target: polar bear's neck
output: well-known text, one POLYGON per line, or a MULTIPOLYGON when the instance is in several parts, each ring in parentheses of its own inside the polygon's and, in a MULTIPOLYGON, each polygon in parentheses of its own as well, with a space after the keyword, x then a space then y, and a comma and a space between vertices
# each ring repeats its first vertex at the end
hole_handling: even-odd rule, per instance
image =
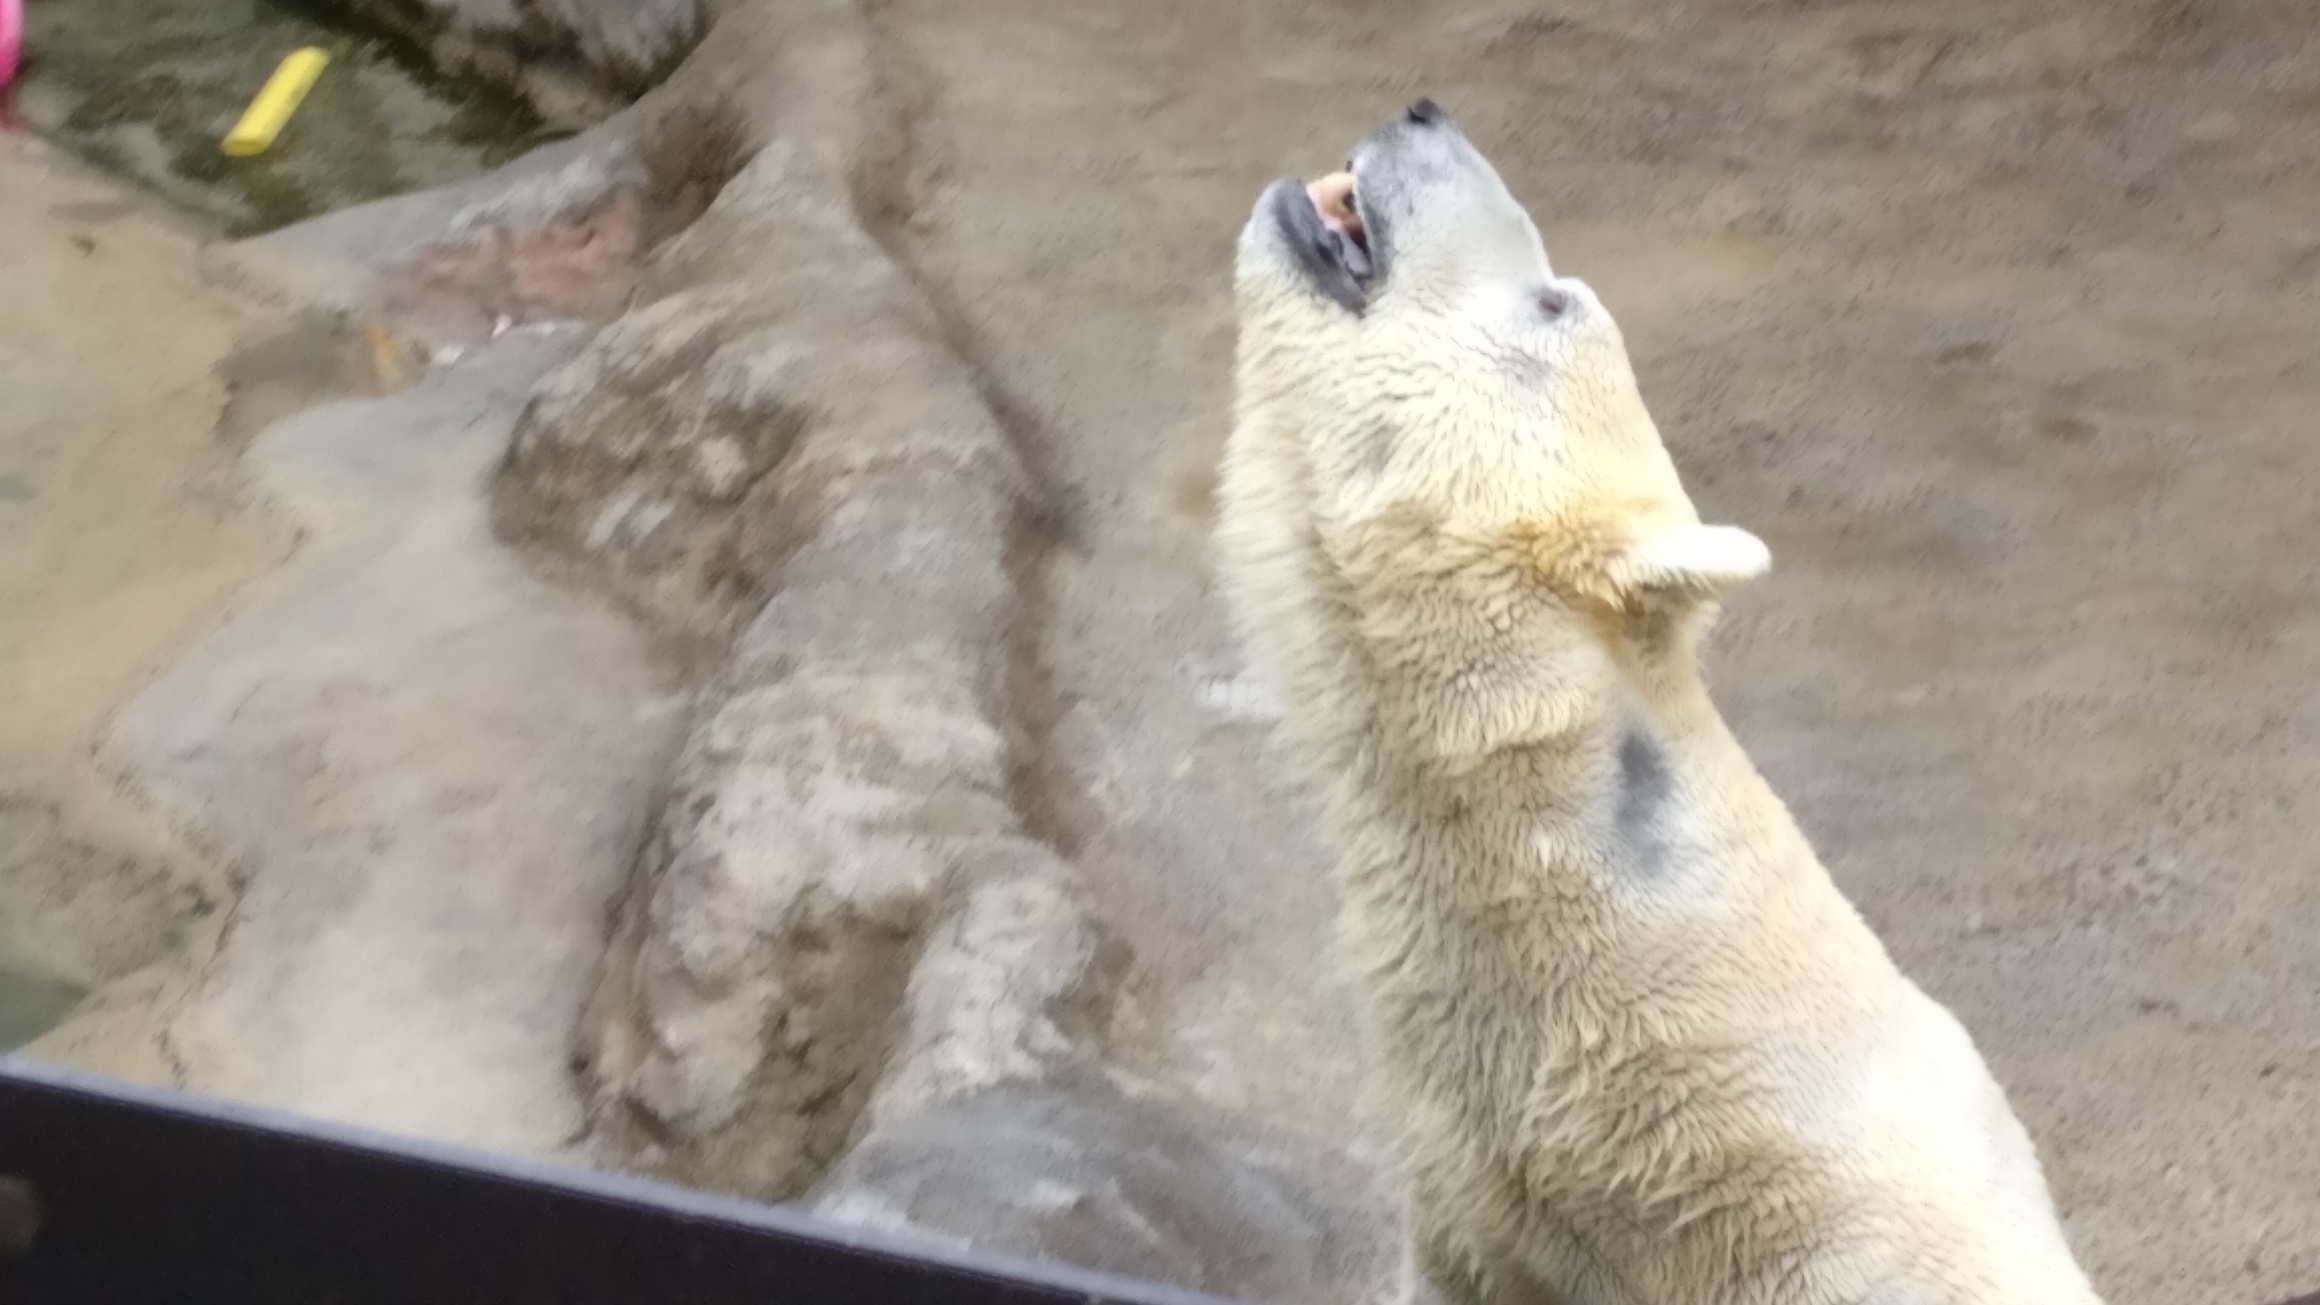
MULTIPOLYGON (((1493 873, 1507 882, 1483 891, 1520 896, 1552 881, 1554 900, 1574 904, 1650 877, 1667 863, 1676 821, 1698 836, 1706 816, 1675 809, 1705 787, 1729 788, 1754 778, 1709 701, 1693 650, 1713 612, 1704 606, 1605 615, 1523 587, 1507 592, 1464 592, 1465 561, 1441 564, 1430 542, 1377 544, 1395 554, 1385 565, 1353 556, 1379 540, 1332 546, 1324 529, 1309 532, 1300 567, 1306 587, 1265 622, 1285 700, 1287 733, 1329 781, 1338 828, 1349 847, 1378 843, 1409 849, 1384 875, 1440 874, 1460 883, 1493 873)), ((1364 870, 1358 853, 1344 862, 1350 879, 1364 870)))

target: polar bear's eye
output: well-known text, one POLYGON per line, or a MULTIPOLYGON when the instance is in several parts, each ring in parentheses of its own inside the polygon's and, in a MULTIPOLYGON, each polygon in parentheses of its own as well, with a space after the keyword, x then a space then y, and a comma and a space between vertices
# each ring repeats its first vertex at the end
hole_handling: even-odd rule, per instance
POLYGON ((1550 321, 1561 319, 1571 308, 1571 296, 1559 287, 1549 286, 1540 291, 1537 301, 1539 310, 1544 318, 1550 321))

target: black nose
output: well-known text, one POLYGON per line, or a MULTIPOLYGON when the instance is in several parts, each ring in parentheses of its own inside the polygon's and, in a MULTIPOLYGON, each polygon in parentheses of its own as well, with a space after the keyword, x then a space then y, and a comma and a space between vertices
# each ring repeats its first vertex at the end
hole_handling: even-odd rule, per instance
POLYGON ((1407 119, 1413 123, 1423 125, 1432 125, 1443 121, 1447 115, 1429 98, 1422 98, 1409 106, 1406 113, 1407 119))

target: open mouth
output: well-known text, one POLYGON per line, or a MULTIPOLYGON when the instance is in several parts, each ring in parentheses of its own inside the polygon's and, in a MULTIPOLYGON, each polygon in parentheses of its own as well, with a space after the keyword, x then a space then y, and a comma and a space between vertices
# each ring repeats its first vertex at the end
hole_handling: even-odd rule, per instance
POLYGON ((1267 189, 1264 200, 1281 241, 1279 248, 1294 261, 1311 287, 1357 318, 1365 313, 1380 274, 1377 224, 1366 211, 1350 168, 1308 183, 1285 177, 1267 189))
POLYGON ((1306 194, 1321 222, 1333 256, 1358 285, 1366 289, 1375 271, 1365 225, 1359 212, 1355 173, 1345 169, 1306 184, 1306 194))

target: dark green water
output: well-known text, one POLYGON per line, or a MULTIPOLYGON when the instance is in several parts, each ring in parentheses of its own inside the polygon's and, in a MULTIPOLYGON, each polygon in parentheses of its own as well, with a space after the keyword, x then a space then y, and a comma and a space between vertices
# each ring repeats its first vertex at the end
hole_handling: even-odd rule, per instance
POLYGON ((234 236, 256 233, 351 204, 464 179, 504 162, 551 137, 523 100, 498 88, 445 80, 384 39, 327 25, 282 0, 27 0, 25 64, 13 93, 19 115, 36 131, 95 163, 215 220, 234 236), (220 141, 283 56, 307 44, 327 49, 332 59, 271 150, 253 158, 229 158, 219 148, 220 141))

